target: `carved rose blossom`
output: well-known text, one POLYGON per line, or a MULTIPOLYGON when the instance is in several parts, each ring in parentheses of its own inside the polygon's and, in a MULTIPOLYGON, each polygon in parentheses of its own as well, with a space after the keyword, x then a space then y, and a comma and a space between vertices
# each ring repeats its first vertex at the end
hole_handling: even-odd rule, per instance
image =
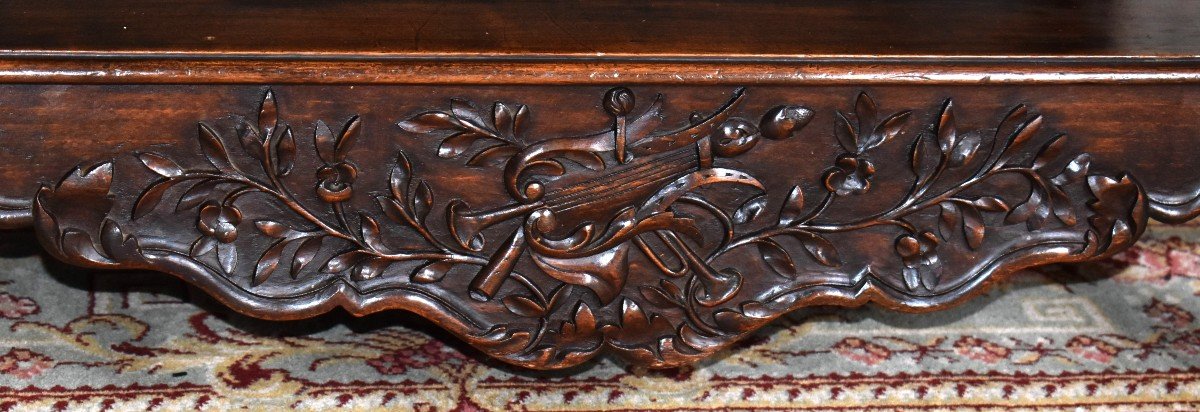
POLYGON ((357 176, 357 169, 351 164, 347 162, 338 162, 338 163, 321 167, 317 172, 318 182, 316 190, 319 197, 324 201, 330 203, 342 202, 348 200, 352 194, 352 186, 357 176))
POLYGON ((992 342, 975 337, 965 336, 954 342, 953 346, 956 353, 970 359, 983 362, 989 364, 995 364, 1007 358, 1011 353, 1011 349, 992 342))
POLYGON ((0 293, 0 317, 11 319, 17 319, 32 314, 38 313, 40 309, 36 302, 28 298, 15 296, 7 293, 0 293))
POLYGON ((41 374, 45 371, 53 367, 54 363, 52 359, 44 355, 24 349, 12 349, 7 353, 0 356, 0 373, 12 376, 21 379, 29 379, 37 376, 41 374))
POLYGON ((235 207, 210 203, 206 205, 201 209, 197 227, 203 235, 212 237, 223 243, 232 243, 237 237, 237 225, 241 223, 242 217, 240 210, 235 207))
POLYGON ((838 157, 834 168, 827 173, 825 179, 825 185, 828 190, 842 196, 853 194, 865 194, 870 188, 870 179, 875 173, 874 165, 866 158, 855 154, 845 153, 838 157))

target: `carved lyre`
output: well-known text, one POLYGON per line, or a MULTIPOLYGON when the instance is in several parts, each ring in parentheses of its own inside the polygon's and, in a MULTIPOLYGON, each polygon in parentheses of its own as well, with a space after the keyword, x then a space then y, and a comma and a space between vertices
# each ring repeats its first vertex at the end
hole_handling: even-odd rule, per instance
POLYGON ((483 249, 482 231, 496 224, 523 217, 523 225, 514 230, 470 284, 471 296, 481 301, 493 298, 521 255, 529 248, 536 264, 553 277, 569 283, 586 286, 595 291, 603 303, 612 301, 624 286, 628 250, 632 242, 667 275, 680 276, 690 270, 697 272, 707 294, 700 301, 709 306, 729 300, 740 287, 740 275, 715 272, 675 234, 682 233, 702 243, 700 232, 691 219, 673 214, 668 207, 690 190, 712 183, 732 183, 764 189, 759 181, 745 172, 713 166, 714 157, 734 157, 755 147, 760 137, 785 139, 811 119, 811 109, 795 106, 780 106, 767 113, 759 127, 730 115, 745 97, 741 88, 721 107, 708 116, 694 114, 686 127, 655 133, 662 121, 662 95, 640 114, 632 115, 635 100, 630 90, 619 87, 606 93, 604 107, 614 119, 612 129, 586 136, 552 139, 528 146, 507 160, 503 176, 505 186, 516 203, 483 212, 470 211, 462 200, 448 204, 449 229, 461 247, 476 251, 483 249), (541 171, 551 158, 582 155, 596 160, 590 168, 566 172, 556 161, 549 174, 541 171), (672 269, 648 246, 642 236, 653 233, 681 266, 672 269))

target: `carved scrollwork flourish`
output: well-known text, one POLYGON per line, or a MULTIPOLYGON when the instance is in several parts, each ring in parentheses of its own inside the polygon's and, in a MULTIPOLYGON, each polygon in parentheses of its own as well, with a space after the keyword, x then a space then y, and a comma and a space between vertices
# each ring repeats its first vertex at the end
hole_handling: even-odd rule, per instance
POLYGON ((927 310, 962 298, 988 280, 1031 265, 1097 258, 1130 245, 1145 227, 1149 207, 1144 191, 1131 176, 1096 173, 1088 154, 1071 154, 1066 135, 1043 133, 1045 119, 1021 105, 1008 112, 994 129, 961 129, 951 99, 926 115, 911 111, 882 112, 871 96, 859 94, 850 112, 833 110, 832 154, 826 170, 813 177, 755 167, 756 162, 788 163, 760 152, 801 135, 815 140, 824 134, 810 125, 817 112, 806 106, 782 104, 749 119, 740 111, 747 95, 741 88, 711 113, 696 113, 679 127, 665 127, 662 95, 643 106, 629 89, 615 87, 601 99, 611 127, 576 137, 536 138, 528 134, 531 112, 525 105, 498 102, 486 108, 464 100, 401 119, 389 132, 431 151, 400 150, 384 162, 355 160, 366 139, 366 120, 352 115, 335 129, 320 121, 299 129, 282 120, 273 92, 266 92, 254 121, 243 121, 228 130, 201 122, 193 149, 151 148, 130 157, 76 170, 37 194, 33 211, 39 234, 54 254, 77 264, 163 270, 200 285, 229 305, 264 317, 307 317, 338 305, 358 314, 402 307, 434 320, 490 354, 516 364, 542 368, 571 366, 608 350, 656 366, 676 365, 708 355, 784 313, 814 304, 858 305, 871 302, 898 309, 927 310), (458 171, 488 171, 496 190, 458 171))

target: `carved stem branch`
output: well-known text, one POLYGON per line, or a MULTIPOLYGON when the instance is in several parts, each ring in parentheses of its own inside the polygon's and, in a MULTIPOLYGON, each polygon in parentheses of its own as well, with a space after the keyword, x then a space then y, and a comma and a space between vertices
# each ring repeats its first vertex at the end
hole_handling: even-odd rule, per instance
POLYGON ((404 253, 384 253, 376 250, 356 237, 333 227, 288 195, 242 175, 232 176, 208 172, 197 172, 188 174, 187 178, 209 178, 243 184, 263 193, 270 195, 280 200, 283 204, 306 220, 316 225, 326 234, 352 243, 364 253, 384 259, 395 260, 446 260, 459 263, 486 264, 486 259, 452 253, 430 252, 404 253))
POLYGON ((710 262, 733 249, 765 239, 795 231, 833 233, 850 231, 880 225, 892 225, 901 227, 912 233, 916 230, 912 225, 902 220, 903 217, 920 210, 942 202, 992 177, 1006 173, 1012 173, 1024 176, 1032 183, 1037 185, 1043 190, 1048 190, 1042 176, 1031 168, 1017 167, 1005 167, 991 170, 982 175, 974 177, 951 189, 937 196, 918 201, 919 196, 924 190, 909 195, 904 202, 892 209, 877 215, 851 222, 835 223, 809 224, 809 220, 816 217, 832 200, 834 196, 830 195, 809 217, 799 220, 797 224, 788 226, 764 228, 737 239, 714 252, 707 260, 710 262))

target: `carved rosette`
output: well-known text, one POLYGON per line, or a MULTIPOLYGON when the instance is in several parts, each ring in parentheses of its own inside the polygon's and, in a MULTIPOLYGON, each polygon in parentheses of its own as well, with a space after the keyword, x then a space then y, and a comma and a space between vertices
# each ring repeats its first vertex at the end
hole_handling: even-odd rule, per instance
POLYGON ((533 368, 570 367, 606 350, 657 367, 695 361, 791 310, 806 306, 877 303, 893 309, 928 310, 966 297, 984 283, 1025 267, 1055 262, 1083 261, 1113 253, 1135 241, 1147 220, 1145 192, 1131 176, 1095 173, 1089 156, 1068 151, 1067 136, 1045 131, 1044 118, 1019 105, 991 126, 958 125, 950 99, 924 112, 881 110, 867 94, 832 112, 832 131, 810 124, 816 112, 806 106, 784 105, 760 113, 743 113, 742 89, 711 111, 665 127, 662 96, 643 103, 629 89, 614 88, 601 99, 610 127, 590 135, 534 139, 527 130, 532 111, 524 105, 498 102, 486 108, 465 100, 451 100, 447 108, 402 117, 391 129, 392 136, 368 136, 363 123, 398 120, 357 118, 296 128, 281 118, 273 93, 267 92, 254 118, 229 127, 199 123, 196 140, 178 147, 145 149, 128 157, 77 169, 34 199, 36 229, 51 252, 72 263, 109 268, 153 269, 173 274, 206 289, 226 304, 269 319, 307 317, 339 306, 357 314, 404 308, 437 322, 497 358, 533 368), (806 132, 807 145, 836 145, 837 153, 795 162, 828 162, 818 176, 753 167, 777 142, 806 132), (414 140, 413 149, 386 156, 356 156, 382 147, 381 141, 414 140), (443 170, 492 170, 490 183, 443 170), (763 173, 791 183, 766 185, 763 173), (434 164, 458 165, 426 173, 434 164))

